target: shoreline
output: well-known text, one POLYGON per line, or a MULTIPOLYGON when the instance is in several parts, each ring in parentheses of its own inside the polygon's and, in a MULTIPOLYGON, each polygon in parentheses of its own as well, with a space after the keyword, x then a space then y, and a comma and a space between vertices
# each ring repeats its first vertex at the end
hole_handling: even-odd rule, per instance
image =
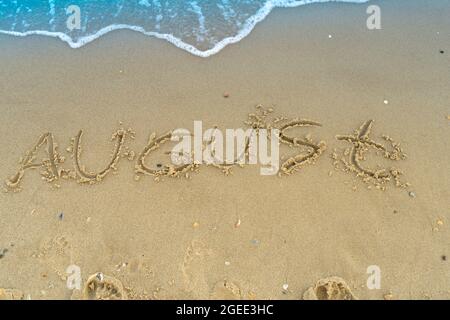
POLYGON ((245 21, 244 26, 237 34, 225 38, 220 41, 212 48, 205 50, 198 49, 193 45, 185 42, 171 34, 163 34, 152 31, 146 31, 143 27, 134 25, 122 24, 116 24, 107 26, 102 28, 94 34, 89 36, 85 36, 80 40, 74 41, 71 36, 61 32, 55 32, 40 30, 34 30, 23 32, 0 30, 0 34, 9 35, 19 37, 25 37, 35 35, 57 38, 66 43, 73 49, 80 48, 98 39, 108 33, 119 30, 129 30, 137 32, 147 36, 167 41, 180 49, 184 50, 196 56, 205 58, 218 53, 228 45, 238 43, 251 33, 258 23, 262 22, 275 8, 290 8, 301 7, 305 5, 320 4, 336 1, 345 4, 351 3, 354 4, 363 4, 370 0, 317 0, 317 3, 304 3, 277 5, 269 1, 253 15, 245 21))

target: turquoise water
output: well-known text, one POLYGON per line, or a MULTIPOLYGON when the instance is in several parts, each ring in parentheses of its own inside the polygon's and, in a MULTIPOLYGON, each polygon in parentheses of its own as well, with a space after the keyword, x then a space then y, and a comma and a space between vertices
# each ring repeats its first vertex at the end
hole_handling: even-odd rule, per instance
POLYGON ((147 35, 164 39, 185 50, 199 56, 208 56, 218 52, 228 44, 238 42, 251 32, 255 25, 266 17, 274 7, 294 7, 310 3, 323 2, 344 2, 363 3, 369 0, 243 0, 239 1, 231 0, 214 0, 210 1, 200 0, 177 1, 151 0, 77 0, 0 0, 0 33, 4 33, 17 36, 24 36, 34 34, 57 37, 69 44, 73 48, 78 48, 111 31, 119 29, 131 29, 147 35))

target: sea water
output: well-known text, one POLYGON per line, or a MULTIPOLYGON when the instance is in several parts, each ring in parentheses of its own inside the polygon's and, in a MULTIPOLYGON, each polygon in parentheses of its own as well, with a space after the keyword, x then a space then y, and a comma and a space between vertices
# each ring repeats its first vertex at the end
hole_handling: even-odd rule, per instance
POLYGON ((295 7, 312 3, 325 2, 341 2, 364 3, 370 0, 188 0, 184 1, 158 0, 0 0, 0 33, 18 36, 24 36, 36 34, 60 38, 73 48, 79 48, 109 32, 120 29, 129 29, 151 36, 167 40, 178 47, 198 56, 206 57, 217 53, 228 44, 238 42, 251 32, 257 23, 263 20, 275 7, 295 7))

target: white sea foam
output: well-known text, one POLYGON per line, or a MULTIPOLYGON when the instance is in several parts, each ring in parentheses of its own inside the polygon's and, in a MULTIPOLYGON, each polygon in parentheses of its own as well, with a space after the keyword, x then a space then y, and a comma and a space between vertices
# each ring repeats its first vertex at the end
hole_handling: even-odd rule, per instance
MULTIPOLYGON (((274 8, 279 7, 296 7, 308 4, 332 2, 353 3, 365 3, 371 0, 299 0, 295 1, 291 0, 268 0, 256 13, 248 18, 241 26, 237 34, 225 38, 216 43, 211 49, 201 50, 192 45, 185 42, 171 34, 145 30, 144 27, 126 24, 113 24, 103 28, 91 35, 81 37, 74 41, 72 37, 62 32, 56 32, 40 30, 34 30, 22 32, 7 30, 0 30, 0 34, 5 34, 23 37, 33 35, 40 35, 58 38, 66 43, 72 48, 79 48, 89 43, 114 30, 131 30, 136 31, 148 36, 155 37, 159 39, 163 39, 184 50, 194 55, 201 57, 208 57, 217 53, 230 44, 239 42, 249 34, 259 22, 263 21, 274 8)), ((146 6, 149 4, 147 0, 141 0, 139 4, 146 6)), ((204 22, 203 18, 196 8, 199 15, 199 20, 204 22)))

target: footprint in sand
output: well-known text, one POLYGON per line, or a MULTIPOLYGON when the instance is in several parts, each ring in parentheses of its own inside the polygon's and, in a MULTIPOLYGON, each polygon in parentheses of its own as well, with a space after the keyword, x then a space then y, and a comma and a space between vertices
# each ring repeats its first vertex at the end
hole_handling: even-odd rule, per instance
POLYGON ((232 282, 225 280, 224 281, 220 281, 215 285, 212 293, 210 297, 211 299, 220 300, 238 300, 242 299, 242 291, 240 287, 236 284, 232 282))
POLYGON ((208 249, 204 243, 197 240, 193 240, 186 250, 181 268, 184 281, 184 286, 186 291, 192 294, 194 298, 201 298, 206 299, 210 294, 210 289, 207 282, 206 275, 208 274, 207 269, 207 260, 211 260, 212 250, 208 249))
POLYGON ((346 283, 343 279, 339 277, 334 276, 327 278, 321 279, 317 282, 315 286, 310 288, 304 293, 303 298, 305 300, 357 300, 357 299, 352 292, 346 283))
POLYGON ((210 249, 202 242, 198 240, 193 240, 186 250, 181 269, 184 281, 184 289, 195 299, 238 300, 244 297, 243 291, 239 285, 227 280, 223 280, 218 282, 213 285, 208 280, 207 276, 214 273, 208 268, 212 266, 214 259, 214 252, 210 249))
POLYGON ((97 273, 90 276, 87 281, 84 287, 83 292, 83 299, 88 300, 128 300, 127 294, 124 289, 122 283, 117 279, 113 277, 105 275, 101 273, 97 273))
POLYGON ((24 300, 24 295, 20 290, 14 289, 8 289, 0 288, 0 300, 24 300))

